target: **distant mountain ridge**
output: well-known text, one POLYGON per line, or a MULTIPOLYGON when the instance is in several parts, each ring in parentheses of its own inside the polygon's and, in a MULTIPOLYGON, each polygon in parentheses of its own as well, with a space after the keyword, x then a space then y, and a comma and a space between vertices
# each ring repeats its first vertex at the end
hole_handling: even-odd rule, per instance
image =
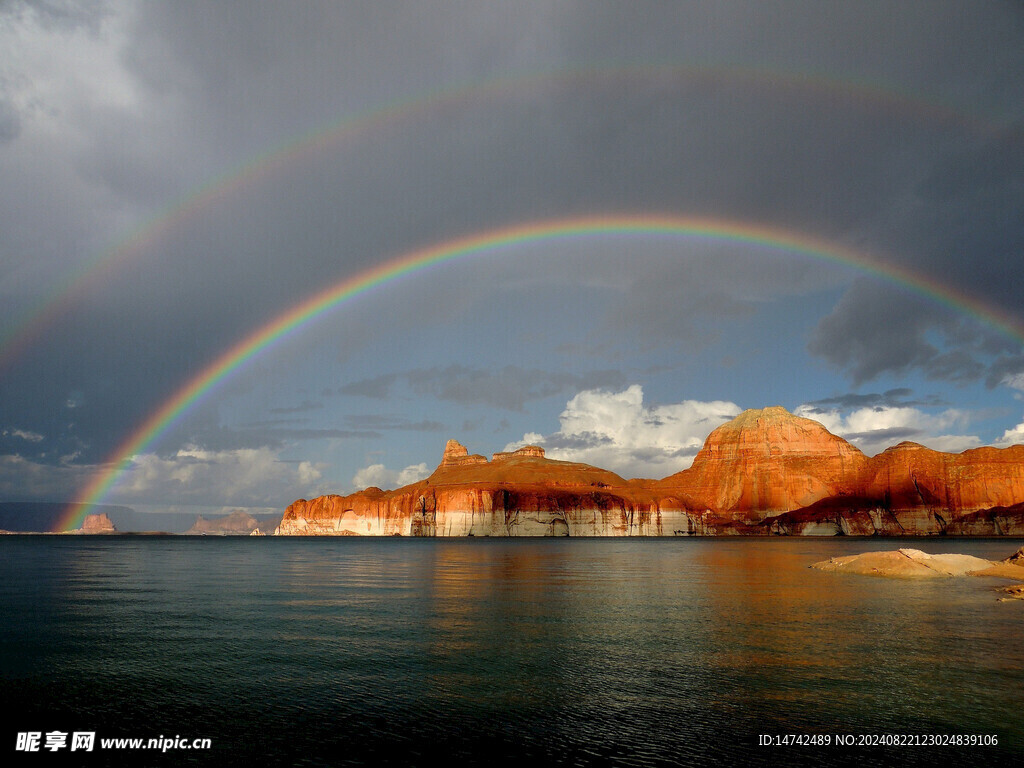
POLYGON ((310 500, 300 499, 288 507, 276 532, 281 535, 534 536, 715 535, 1024 535, 1024 446, 972 449, 959 454, 942 453, 907 441, 871 458, 818 423, 776 407, 745 411, 710 434, 691 467, 661 480, 626 480, 613 473, 587 465, 548 459, 537 445, 494 455, 490 461, 449 440, 437 469, 428 479, 391 491, 369 488, 348 496, 329 495, 310 500))
POLYGON ((185 535, 249 535, 255 530, 274 529, 280 522, 280 516, 267 516, 255 517, 241 510, 235 510, 228 515, 209 519, 199 515, 192 527, 185 531, 185 535))

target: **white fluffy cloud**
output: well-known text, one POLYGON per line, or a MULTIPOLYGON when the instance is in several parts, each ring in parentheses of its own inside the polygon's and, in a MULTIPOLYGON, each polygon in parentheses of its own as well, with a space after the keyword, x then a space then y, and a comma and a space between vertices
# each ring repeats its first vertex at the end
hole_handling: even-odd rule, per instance
POLYGON ((408 466, 401 470, 395 470, 387 469, 384 464, 377 463, 358 470, 352 480, 352 485, 358 490, 373 486, 386 489, 392 489, 400 487, 416 482, 429 476, 430 471, 425 463, 408 466))
POLYGON ((714 428, 736 416, 742 410, 735 403, 723 401, 706 402, 693 400, 647 408, 643 402, 643 391, 641 385, 632 385, 622 392, 584 390, 571 399, 560 416, 560 430, 546 437, 537 433, 527 433, 521 441, 510 443, 504 450, 512 450, 527 444, 543 445, 549 458, 581 462, 609 469, 627 477, 663 477, 688 467, 707 436, 714 428))
POLYGON ((300 497, 307 497, 327 491, 317 485, 322 478, 322 466, 308 461, 295 462, 283 460, 277 450, 266 447, 214 451, 191 446, 180 450, 171 457, 162 457, 156 454, 137 455, 109 494, 107 500, 112 503, 157 503, 163 501, 190 504, 249 506, 278 506, 300 497))
MULTIPOLYGON (((165 511, 178 507, 248 507, 282 509, 294 499, 329 492, 321 476, 323 467, 307 461, 297 462, 282 460, 275 450, 267 448, 214 451, 189 447, 170 457, 148 454, 137 455, 102 501, 106 503, 148 507, 155 511, 165 511)), ((0 455, 0 499, 55 502, 74 499, 107 466, 75 464, 73 454, 63 457, 57 466, 15 454, 0 455)))
POLYGON ((818 421, 834 434, 844 437, 867 454, 872 455, 905 440, 910 440, 939 451, 958 452, 981 445, 981 439, 975 435, 955 434, 950 430, 966 428, 970 419, 966 412, 955 409, 949 409, 938 414, 929 414, 917 408, 890 406, 868 407, 857 409, 844 416, 837 409, 825 410, 806 404, 795 409, 794 414, 818 421))
POLYGON ((1012 428, 1005 431, 1002 437, 993 442, 994 446, 1001 447, 1017 444, 1024 444, 1024 421, 1012 428))

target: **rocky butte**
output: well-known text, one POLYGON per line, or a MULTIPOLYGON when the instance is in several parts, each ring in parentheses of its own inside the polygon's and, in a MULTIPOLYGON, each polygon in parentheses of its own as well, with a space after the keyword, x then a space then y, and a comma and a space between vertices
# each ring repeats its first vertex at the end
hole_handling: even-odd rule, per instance
POLYGON ((1024 446, 972 449, 959 454, 941 453, 907 441, 871 458, 815 421, 795 416, 779 406, 745 412, 711 432, 690 468, 661 480, 629 480, 593 466, 549 459, 537 445, 494 455, 490 461, 450 439, 437 469, 427 479, 389 492, 372 487, 348 496, 331 495, 297 500, 286 509, 276 535, 540 536, 835 535, 1024 535, 1024 446))
POLYGON ((257 529, 260 523, 256 518, 240 510, 236 510, 226 516, 209 520, 200 515, 190 529, 186 530, 185 535, 250 535, 253 530, 257 529))
POLYGON ((91 534, 110 534, 117 533, 117 530, 110 518, 104 513, 98 514, 89 514, 85 516, 81 527, 72 533, 91 534))

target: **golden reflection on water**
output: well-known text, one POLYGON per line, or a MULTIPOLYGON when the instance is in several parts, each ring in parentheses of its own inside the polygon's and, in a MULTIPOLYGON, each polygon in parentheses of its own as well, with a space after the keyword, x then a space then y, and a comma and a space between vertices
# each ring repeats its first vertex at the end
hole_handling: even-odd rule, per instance
MULTIPOLYGON (((11 624, 31 642, 14 643, 6 662, 12 670, 45 670, 40 660, 60 659, 59 674, 95 709, 98 701, 122 718, 120 699, 89 690, 146 690, 152 713, 212 696, 219 708, 240 706, 245 724, 271 700, 285 718, 314 711, 328 729, 335 714, 400 722, 427 738, 436 713, 459 713, 446 727, 455 735, 465 722, 493 736, 515 722, 545 744, 628 746, 639 755, 655 740, 665 755, 700 745, 694 734, 741 735, 747 748, 758 729, 894 733, 908 723, 937 732, 1000 733, 1009 749, 1024 749, 1024 731, 1017 716, 1024 708, 1024 647, 1019 632, 1024 604, 997 604, 991 583, 979 578, 911 582, 823 573, 807 566, 831 556, 907 545, 903 542, 785 540, 346 541, 125 539, 105 541, 9 542, 18 564, 7 566, 11 624)), ((962 551, 993 559, 1010 554, 1021 542, 926 541, 914 545, 929 552, 962 551)))
POLYGON ((498 709, 522 707, 529 702, 546 701, 548 706, 558 706, 562 666, 557 660, 573 628, 563 621, 567 591, 558 564, 543 547, 491 546, 470 542, 436 542, 423 560, 420 575, 423 586, 427 643, 423 653, 439 662, 426 674, 433 698, 485 704, 498 709))
MULTIPOLYGON (((991 674, 1020 674, 1020 648, 1002 658, 983 648, 992 641, 987 622, 997 604, 981 580, 926 583, 844 576, 810 569, 810 564, 834 555, 887 547, 887 542, 603 540, 521 541, 514 540, 382 541, 292 547, 276 565, 279 603, 286 612, 281 642, 323 642, 324 634, 346 638, 338 652, 393 659, 418 686, 425 700, 500 710, 526 706, 561 712, 583 701, 599 710, 651 706, 672 710, 682 697, 716 712, 762 712, 765 719, 792 722, 792 713, 830 709, 833 721, 864 721, 866 711, 881 724, 916 714, 902 689, 910 678, 941 693, 942 685, 971 697, 981 695, 991 674), (950 647, 949 638, 982 648, 977 662, 950 647)), ((947 701, 927 716, 951 723, 956 703, 947 701)), ((934 552, 962 549, 947 542, 928 542, 934 552)))

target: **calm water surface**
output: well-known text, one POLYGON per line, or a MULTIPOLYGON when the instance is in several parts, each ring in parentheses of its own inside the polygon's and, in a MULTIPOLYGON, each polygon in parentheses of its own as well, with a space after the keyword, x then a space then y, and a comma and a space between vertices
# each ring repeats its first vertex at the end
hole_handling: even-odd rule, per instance
MULTIPOLYGON (((18 712, 4 722, 9 755, 40 766, 51 756, 14 753, 17 731, 95 731, 98 737, 210 737, 212 751, 167 754, 96 751, 92 764, 203 765, 418 765, 439 757, 449 765, 556 764, 570 765, 775 764, 929 765, 967 758, 987 765, 1021 763, 1024 753, 1024 601, 999 603, 992 588, 1008 582, 978 578, 911 582, 821 573, 806 566, 831 556, 904 546, 1002 559, 1024 543, 1016 540, 538 540, 412 540, 128 537, 100 538, 7 536, 0 539, 0 685, 18 712), (917 748, 759 747, 759 734, 996 734, 999 746, 969 749, 917 748)), ((59 763, 80 764, 82 753, 63 752, 59 763)))

